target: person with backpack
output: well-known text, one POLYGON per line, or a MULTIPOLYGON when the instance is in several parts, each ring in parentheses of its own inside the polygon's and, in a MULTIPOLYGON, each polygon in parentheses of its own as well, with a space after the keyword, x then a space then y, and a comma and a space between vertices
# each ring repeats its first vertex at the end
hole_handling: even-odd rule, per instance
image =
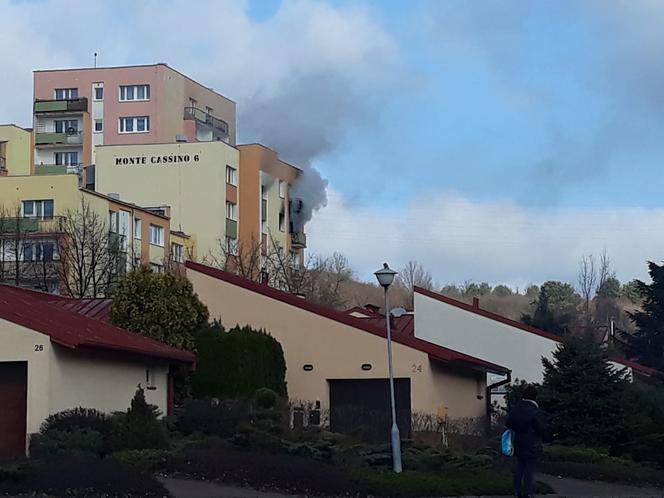
POLYGON ((537 389, 531 385, 524 390, 522 398, 509 412, 506 423, 507 428, 512 431, 513 456, 515 456, 513 480, 515 497, 533 497, 534 476, 537 463, 543 454, 543 443, 547 433, 546 424, 546 416, 537 403, 537 389))

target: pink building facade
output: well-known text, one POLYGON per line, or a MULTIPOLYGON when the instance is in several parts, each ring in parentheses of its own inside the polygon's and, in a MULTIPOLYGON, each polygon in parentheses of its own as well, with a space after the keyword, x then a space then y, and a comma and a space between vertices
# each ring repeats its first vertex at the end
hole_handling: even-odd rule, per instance
POLYGON ((34 71, 34 156, 35 172, 43 174, 73 170, 95 163, 95 145, 171 143, 177 141, 209 141, 218 140, 236 145, 236 107, 234 102, 161 63, 152 65, 104 68, 34 71))

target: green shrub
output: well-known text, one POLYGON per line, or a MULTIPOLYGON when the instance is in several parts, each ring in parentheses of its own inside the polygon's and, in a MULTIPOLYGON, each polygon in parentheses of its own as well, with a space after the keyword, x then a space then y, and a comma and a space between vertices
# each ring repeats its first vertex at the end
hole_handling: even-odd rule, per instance
POLYGON ((271 409, 275 407, 277 403, 278 399, 278 394, 271 389, 267 388, 258 388, 254 394, 254 400, 257 406, 263 409, 271 409))
POLYGON ((43 434, 50 431, 71 431, 79 429, 89 429, 105 436, 111 433, 112 425, 111 417, 108 415, 95 409, 81 407, 77 407, 59 412, 49 416, 41 425, 40 432, 43 434))
POLYGON ((664 485, 664 472, 660 470, 650 468, 631 462, 622 461, 618 459, 609 459, 608 461, 599 463, 565 462, 560 461, 556 462, 542 462, 540 469, 543 472, 550 474, 587 480, 592 480, 612 482, 636 485, 664 485))
POLYGON ((175 426, 178 431, 185 435, 191 435, 197 433, 227 437, 233 435, 241 422, 249 420, 249 402, 241 399, 235 400, 224 400, 214 402, 208 399, 191 400, 183 407, 178 415, 175 426))
POLYGON ((573 446, 549 446, 544 448, 543 460, 551 462, 565 462, 588 463, 600 463, 608 460, 608 452, 602 450, 596 449, 573 446))
POLYGON ((32 456, 39 458, 46 458, 65 453, 89 453, 99 456, 105 452, 106 445, 103 435, 96 431, 88 429, 74 429, 69 431, 57 430, 50 430, 43 434, 36 434, 31 437, 30 444, 30 452, 32 456))
POLYGON ((165 448, 168 444, 167 432, 158 419, 160 413, 157 407, 147 403, 143 389, 139 387, 127 412, 116 417, 111 438, 111 446, 115 451, 128 450, 156 449, 165 448))
POLYGON ((268 388, 285 397, 287 393, 285 380, 286 366, 282 348, 278 341, 264 331, 258 331, 248 327, 236 327, 227 333, 218 322, 201 330, 196 336, 196 348, 198 352, 197 369, 192 378, 192 392, 196 398, 215 397, 224 398, 251 397, 258 388, 268 388))
POLYGON ((112 453, 111 457, 121 463, 138 470, 152 472, 163 468, 173 455, 172 451, 160 449, 145 449, 143 450, 129 450, 112 453))

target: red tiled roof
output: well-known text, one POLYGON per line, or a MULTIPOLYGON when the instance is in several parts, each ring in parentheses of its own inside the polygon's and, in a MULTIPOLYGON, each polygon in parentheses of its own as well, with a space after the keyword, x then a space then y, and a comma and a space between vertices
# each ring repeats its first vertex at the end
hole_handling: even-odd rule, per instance
MULTIPOLYGON (((195 357, 192 353, 178 349, 114 326, 102 320, 96 320, 67 307, 62 304, 65 300, 61 297, 0 284, 0 318, 49 336, 52 342, 70 349, 93 348, 124 352, 191 363, 195 362, 195 357)), ((73 303, 70 308, 77 308, 73 303)), ((76 304, 76 299, 70 301, 76 304)))
MULTIPOLYGON (((198 263, 187 261, 186 268, 226 282, 231 284, 307 311, 326 318, 381 337, 386 337, 385 328, 370 323, 371 319, 358 318, 350 315, 306 300, 291 294, 252 281, 227 272, 198 263)), ((497 373, 506 374, 511 371, 507 368, 419 339, 396 332, 392 339, 396 342, 428 354, 432 359, 453 363, 459 363, 471 368, 497 373)))
POLYGON ((70 299, 65 298, 54 302, 55 305, 67 310, 73 311, 89 318, 108 322, 109 321, 108 317, 113 300, 109 298, 70 299))
MULTIPOLYGON (((416 286, 414 289, 415 292, 447 304, 481 316, 522 330, 551 340, 561 344, 562 338, 556 335, 497 314, 449 297, 416 286)), ((634 361, 615 358, 611 358, 612 361, 619 363, 643 375, 647 376, 658 377, 664 379, 664 372, 642 365, 634 361)))

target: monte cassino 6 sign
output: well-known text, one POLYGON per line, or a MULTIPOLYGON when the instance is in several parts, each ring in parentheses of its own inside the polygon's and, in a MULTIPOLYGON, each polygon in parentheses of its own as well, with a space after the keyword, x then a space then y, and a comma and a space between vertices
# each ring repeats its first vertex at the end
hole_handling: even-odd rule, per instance
POLYGON ((199 162, 200 158, 200 154, 184 154, 180 155, 176 154, 169 154, 165 155, 141 156, 115 157, 115 166, 136 165, 159 164, 165 165, 168 164, 187 164, 199 162))

